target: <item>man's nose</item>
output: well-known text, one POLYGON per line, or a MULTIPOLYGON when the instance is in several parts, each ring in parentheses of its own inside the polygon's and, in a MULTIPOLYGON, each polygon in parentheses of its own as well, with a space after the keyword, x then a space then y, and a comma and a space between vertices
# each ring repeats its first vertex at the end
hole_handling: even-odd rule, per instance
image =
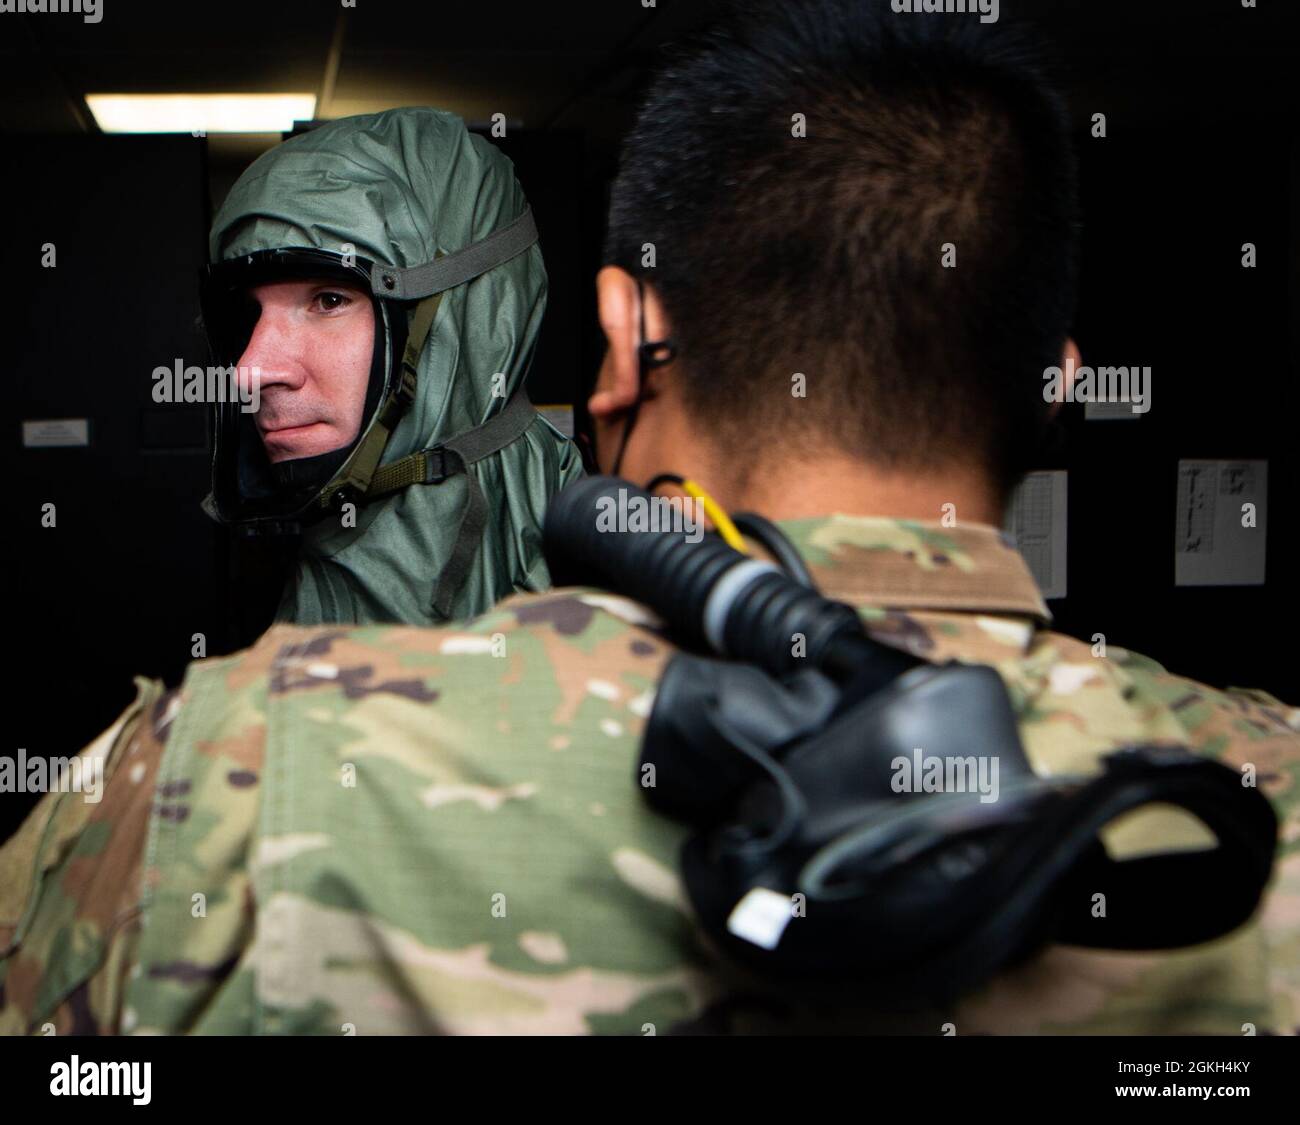
POLYGON ((238 379, 241 387, 250 387, 255 382, 261 392, 272 385, 281 385, 288 389, 298 389, 305 381, 305 371, 296 354, 293 336, 286 317, 275 310, 263 308, 247 345, 238 362, 238 379))

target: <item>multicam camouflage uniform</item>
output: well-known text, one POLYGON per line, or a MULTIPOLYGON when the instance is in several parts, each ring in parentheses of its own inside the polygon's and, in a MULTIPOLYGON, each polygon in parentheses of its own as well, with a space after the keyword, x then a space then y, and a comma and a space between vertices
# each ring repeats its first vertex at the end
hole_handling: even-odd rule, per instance
MULTIPOLYGON (((786 1029, 983 1033, 1223 1033, 1295 1033, 1300 1020, 1300 713, 1260 694, 1209 690, 1115 647, 1097 657, 1088 644, 1046 631, 1047 612, 1021 559, 993 529, 836 517, 785 523, 827 594, 859 605, 874 637, 931 659, 988 662, 1004 676, 1020 718, 1027 753, 1039 773, 1091 770, 1102 753, 1131 742, 1184 743, 1234 766, 1250 763, 1281 816, 1281 855, 1266 902, 1252 923, 1213 943, 1170 953, 1116 953, 1055 946, 947 1010, 895 1016, 863 1005, 828 1008, 764 994, 720 969, 692 923, 675 870, 686 830, 647 811, 635 779, 640 733, 670 647, 637 605, 581 588, 513 598, 473 624, 454 628, 276 626, 247 652, 194 664, 178 692, 140 679, 138 699, 86 753, 105 756, 108 779, 102 803, 49 795, 0 854, 0 1029, 9 1032, 487 1032, 614 1033, 786 1029)), ((1143 811, 1107 842, 1120 854, 1146 843, 1196 843, 1196 825, 1175 812, 1143 811)))

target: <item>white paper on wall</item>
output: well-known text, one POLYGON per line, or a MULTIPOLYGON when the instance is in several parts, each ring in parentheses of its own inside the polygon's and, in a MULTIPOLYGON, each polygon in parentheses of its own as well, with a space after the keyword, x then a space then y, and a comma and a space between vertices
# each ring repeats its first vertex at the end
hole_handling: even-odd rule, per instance
POLYGON ((1067 592, 1067 520, 1068 474, 1065 470, 1035 472, 1027 474, 1011 498, 1004 526, 1027 563, 1045 599, 1065 597, 1067 592))
POLYGON ((62 447, 83 447, 89 445, 89 419, 84 418, 57 419, 24 421, 22 427, 22 442, 24 447, 31 448, 62 447))
POLYGON ((1134 413, 1132 403, 1121 401, 1119 402, 1089 402, 1085 404, 1085 419, 1089 421, 1098 420, 1119 420, 1130 421, 1142 418, 1144 413, 1134 413))
POLYGON ((1179 586, 1238 585, 1261 585, 1265 582, 1267 461, 1179 460, 1175 528, 1175 584, 1179 586))

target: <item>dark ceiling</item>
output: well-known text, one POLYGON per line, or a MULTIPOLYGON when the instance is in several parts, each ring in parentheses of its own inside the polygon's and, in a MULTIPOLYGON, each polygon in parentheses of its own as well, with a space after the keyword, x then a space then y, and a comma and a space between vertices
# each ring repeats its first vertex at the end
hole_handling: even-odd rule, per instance
MULTIPOLYGON (((83 99, 87 92, 316 92, 319 118, 332 118, 410 104, 431 104, 456 112, 473 124, 503 112, 512 126, 579 128, 597 140, 613 141, 626 125, 642 79, 660 44, 703 21, 717 5, 707 0, 584 0, 434 0, 360 0, 346 9, 339 0, 225 0, 221 4, 159 3, 149 0, 102 0, 102 20, 91 25, 75 14, 0 14, 0 133, 95 131, 83 99)), ((1230 119, 1244 107, 1294 118, 1300 98, 1296 73, 1298 0, 1260 0, 1253 10, 1233 0, 1002 0, 1001 16, 1027 14, 1050 31, 1062 50, 1076 109, 1085 116, 1100 106, 1150 118, 1230 119)), ((243 164, 277 137, 210 137, 210 154, 219 162, 243 164)))
POLYGON ((618 64, 698 20, 707 5, 662 1, 654 8, 643 8, 640 0, 607 0, 599 5, 485 0, 458 4, 363 0, 347 9, 336 0, 235 0, 217 5, 158 4, 142 0, 104 0, 103 19, 90 25, 74 14, 0 15, 0 131, 53 132, 95 128, 80 98, 87 92, 317 92, 319 118, 333 118, 409 104, 435 104, 476 122, 502 111, 512 121, 534 127, 563 124, 580 97, 598 85, 619 86, 618 64))

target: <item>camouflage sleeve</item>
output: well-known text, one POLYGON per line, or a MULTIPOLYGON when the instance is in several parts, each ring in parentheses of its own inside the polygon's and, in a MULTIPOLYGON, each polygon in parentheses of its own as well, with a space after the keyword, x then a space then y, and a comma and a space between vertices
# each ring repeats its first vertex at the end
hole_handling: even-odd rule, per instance
POLYGON ((136 678, 137 696, 114 724, 77 756, 81 773, 69 771, 60 785, 52 786, 15 835, 0 850, 0 1033, 109 1034, 117 1032, 126 975, 137 938, 144 852, 154 780, 161 758, 167 725, 178 704, 176 693, 167 693, 160 682, 136 678))
POLYGON ((1300 820, 1300 708, 1291 707, 1264 691, 1232 687, 1222 691, 1170 673, 1153 661, 1136 659, 1130 655, 1123 665, 1128 678, 1137 688, 1140 701, 1161 705, 1174 717, 1187 744, 1193 749, 1251 774, 1275 803, 1284 822, 1300 820))
POLYGON ((1174 716, 1189 746, 1241 772, 1244 784, 1258 785, 1273 803, 1279 822, 1278 852, 1271 884, 1258 920, 1264 955, 1256 955, 1262 971, 1266 971, 1273 1000, 1272 1030, 1300 1034, 1300 728, 1300 707, 1292 707, 1264 691, 1234 687, 1218 690, 1173 674, 1152 661, 1129 659, 1125 667, 1143 699, 1158 701, 1174 716))

